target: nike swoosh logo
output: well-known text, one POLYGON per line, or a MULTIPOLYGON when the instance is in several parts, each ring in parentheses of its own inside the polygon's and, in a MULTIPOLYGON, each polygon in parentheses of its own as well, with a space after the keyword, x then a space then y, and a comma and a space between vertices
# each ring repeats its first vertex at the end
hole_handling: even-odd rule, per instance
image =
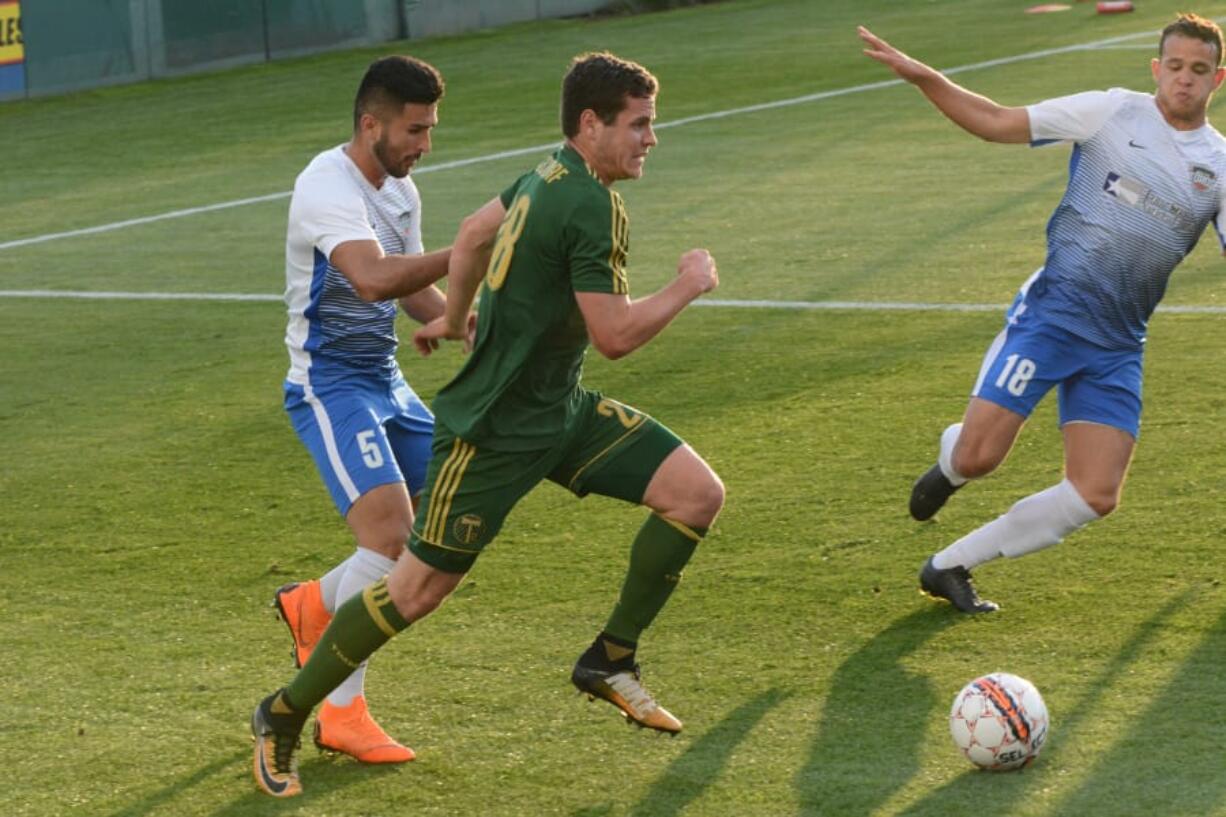
POLYGON ((1135 143, 1131 138, 1128 143, 1130 147, 1143 150, 1147 149, 1146 146, 1135 143))
POLYGON ((269 771, 266 765, 266 755, 264 747, 264 738, 260 738, 260 745, 257 754, 257 770, 263 786, 271 793, 275 795, 279 795, 285 791, 289 785, 289 780, 278 781, 269 771))

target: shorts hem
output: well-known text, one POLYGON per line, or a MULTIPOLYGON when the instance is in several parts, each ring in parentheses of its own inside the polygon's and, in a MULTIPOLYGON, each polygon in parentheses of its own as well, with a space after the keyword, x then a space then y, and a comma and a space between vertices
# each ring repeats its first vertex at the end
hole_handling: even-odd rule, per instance
POLYGON ((463 574, 468 572, 480 555, 480 551, 465 551, 428 542, 414 534, 410 539, 408 549, 416 556, 428 565, 443 572, 463 574))
POLYGON ((1126 425, 1120 422, 1102 419, 1076 418, 1072 419, 1061 419, 1059 424, 1062 429, 1067 425, 1080 423, 1099 425, 1119 430, 1129 434, 1135 441, 1139 436, 1139 426, 1135 426, 1126 425))

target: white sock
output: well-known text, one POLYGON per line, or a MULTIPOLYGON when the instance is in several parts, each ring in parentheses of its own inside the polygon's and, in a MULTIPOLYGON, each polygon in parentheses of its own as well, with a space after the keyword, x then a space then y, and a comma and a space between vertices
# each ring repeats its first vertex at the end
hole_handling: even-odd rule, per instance
POLYGON ((1001 556, 1016 558, 1058 543, 1069 534, 1099 517, 1066 478, 1057 485, 1023 499, 1014 504, 1007 513, 968 534, 934 556, 933 565, 938 569, 946 569, 959 565, 968 569, 1001 556))
POLYGON ((956 423, 946 428, 941 436, 938 464, 943 474, 955 487, 965 484, 969 479, 957 473, 952 464, 952 454, 962 428, 962 423, 956 423))
POLYGON ((337 594, 342 580, 352 558, 351 555, 320 578, 321 596, 325 608, 329 613, 334 614, 337 607, 337 594))
MULTIPOLYGON (((354 595, 358 594, 367 586, 379 580, 389 573, 395 564, 393 560, 371 550, 359 547, 356 551, 345 563, 346 569, 340 582, 336 595, 336 602, 338 606, 354 595)), ((329 694, 327 699, 333 706, 348 706, 355 697, 363 693, 365 671, 368 663, 364 660, 351 675, 329 694)))

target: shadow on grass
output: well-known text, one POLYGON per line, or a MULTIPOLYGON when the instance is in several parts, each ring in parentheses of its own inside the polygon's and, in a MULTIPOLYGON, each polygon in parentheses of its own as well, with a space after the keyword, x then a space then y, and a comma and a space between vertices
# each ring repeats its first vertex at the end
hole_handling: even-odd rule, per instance
MULTIPOLYGON (((1059 711, 1053 712, 1052 741, 1039 764, 1057 766, 1061 752, 1077 753, 1077 746, 1061 744, 1061 735, 1074 735, 1086 716, 1110 696, 1109 691, 1138 659, 1139 655, 1159 637, 1171 618, 1193 600, 1196 591, 1188 590, 1171 599, 1141 625, 1116 655, 1093 680, 1078 699, 1066 708, 1067 715, 1059 711)), ((984 772, 968 767, 967 772, 931 792, 901 813, 900 817, 943 816, 959 814, 958 807, 974 808, 972 804, 1020 802, 1033 787, 1044 785, 1043 765, 1039 765, 1021 772, 1001 774, 984 772)), ((1104 810, 1104 803, 1140 803, 1137 797, 1121 798, 1117 793, 1128 779, 1138 788, 1137 796, 1153 787, 1156 782, 1148 771, 1143 743, 1146 732, 1138 727, 1133 749, 1137 754, 1130 763, 1100 763, 1100 768, 1116 769, 1118 775, 1094 779, 1069 799, 1068 805, 1053 809, 1052 814, 1110 813, 1115 817, 1123 817, 1124 813, 1111 807, 1104 810)), ((1223 651, 1226 646, 1226 619, 1222 619, 1188 661, 1195 664, 1197 655, 1207 663, 1199 669, 1212 678, 1223 662, 1223 651)), ((1175 814, 1178 810, 1166 808, 1166 801, 1126 813, 1140 815, 1175 814)), ((1220 779, 1218 797, 1226 783, 1219 770, 1220 758, 1215 754, 1204 766, 1213 766, 1212 776, 1220 779)), ((1180 703, 1155 704, 1177 723, 1179 718, 1180 703)), ((1214 699, 1193 702, 1199 711, 1210 713, 1218 708, 1217 695, 1214 699)), ((1181 790, 1182 780, 1166 781, 1171 788, 1163 797, 1181 790)), ((1175 674, 1173 683, 1177 689, 1186 671, 1187 667, 1175 674)), ((1208 814, 1212 810, 1207 807, 1185 812, 1191 814, 1208 814)), ((1220 691, 1225 684, 1212 684, 1212 688, 1220 691)), ((1188 726, 1185 719, 1180 728, 1188 726)))
POLYGON ((806 761, 793 778, 802 815, 866 815, 873 812, 918 772, 921 746, 937 699, 928 679, 907 670, 902 661, 943 629, 961 620, 945 605, 929 605, 893 622, 848 658, 834 673, 820 724, 806 761))
POLYGON ((226 770, 234 764, 250 757, 250 750, 242 750, 217 759, 203 766, 195 772, 184 778, 176 779, 160 789, 147 795, 139 800, 110 814, 109 817, 138 817, 149 814, 170 800, 186 795, 190 797, 191 789, 213 776, 226 770))
POLYGON ((302 776, 306 792, 299 797, 278 800, 258 791, 250 775, 251 749, 243 749, 212 761, 185 777, 176 779, 161 788, 126 806, 110 813, 107 817, 144 817, 153 813, 163 813, 165 807, 173 801, 190 802, 195 795, 192 789, 218 774, 232 775, 235 764, 242 765, 243 793, 215 809, 212 813, 215 817, 230 817, 243 814, 274 814, 286 810, 298 810, 309 803, 312 790, 334 792, 374 776, 394 774, 398 767, 368 766, 328 757, 305 761, 302 765, 302 776))
MULTIPOLYGON (((775 688, 761 693, 738 707, 700 737, 661 773, 649 789, 627 812, 632 815, 651 815, 661 817, 680 814, 688 805, 700 797, 709 786, 719 778, 736 748, 768 712, 787 698, 790 694, 775 688)), ((589 807, 575 812, 573 817, 599 817, 610 813, 611 805, 589 807)))
POLYGON ((1155 695, 1146 709, 1130 720, 1131 726, 1096 762, 1079 787, 1058 801, 1051 814, 1086 814, 1105 803, 1117 804, 1112 815, 1218 815, 1226 795, 1226 776, 1223 772, 1222 756, 1226 721, 1222 706, 1226 683, 1221 670, 1226 664, 1226 613, 1222 614, 1171 676, 1165 688, 1155 695), (1153 746, 1178 747, 1166 757, 1154 755, 1153 746))
MULTIPOLYGON (((305 756, 299 767, 304 793, 295 797, 283 799, 274 798, 257 789, 249 768, 246 771, 244 792, 229 801, 216 807, 209 817, 237 817, 241 815, 266 815, 287 812, 313 814, 312 795, 319 793, 332 795, 354 784, 368 782, 373 778, 390 777, 404 772, 405 765, 369 765, 356 762, 345 756, 318 756, 307 760, 305 756)), ((366 814, 360 801, 352 805, 352 814, 366 814)))

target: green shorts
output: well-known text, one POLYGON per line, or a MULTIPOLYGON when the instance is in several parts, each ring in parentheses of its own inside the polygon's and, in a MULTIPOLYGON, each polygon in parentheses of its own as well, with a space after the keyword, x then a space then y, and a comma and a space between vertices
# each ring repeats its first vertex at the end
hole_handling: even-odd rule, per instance
POLYGON ((593 392, 585 392, 582 406, 560 443, 546 450, 502 451, 476 446, 450 433, 442 423, 436 423, 425 486, 409 544, 410 550, 429 565, 447 572, 466 573, 486 546, 495 538, 512 507, 543 479, 548 479, 581 497, 593 493, 640 504, 650 480, 666 457, 684 442, 668 428, 645 414, 593 392))

